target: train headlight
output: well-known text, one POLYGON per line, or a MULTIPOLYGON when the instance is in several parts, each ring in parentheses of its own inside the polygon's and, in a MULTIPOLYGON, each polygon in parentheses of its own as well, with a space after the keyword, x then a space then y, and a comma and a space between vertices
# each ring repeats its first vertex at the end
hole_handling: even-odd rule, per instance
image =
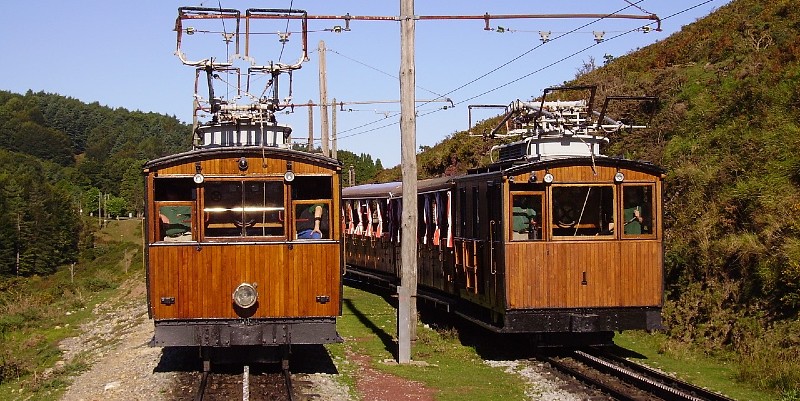
POLYGON ((284 178, 286 182, 291 182, 295 179, 295 175, 292 171, 288 171, 284 174, 284 178))
POLYGON ((552 183, 554 180, 554 176, 550 173, 549 172, 545 174, 543 178, 543 181, 548 184, 552 183))
POLYGON ((621 172, 616 172, 616 173, 614 176, 614 181, 615 183, 619 183, 623 182, 625 177, 623 173, 621 172))
POLYGON ((246 283, 242 283, 237 287, 233 293, 233 300, 236 305, 244 309, 250 308, 257 302, 258 298, 258 292, 255 285, 253 285, 246 283))

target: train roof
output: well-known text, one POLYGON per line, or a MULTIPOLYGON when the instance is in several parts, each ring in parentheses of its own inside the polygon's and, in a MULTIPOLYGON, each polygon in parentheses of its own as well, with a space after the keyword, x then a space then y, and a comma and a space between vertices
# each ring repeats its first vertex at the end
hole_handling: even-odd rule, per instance
MULTIPOLYGON (((342 193, 343 198, 397 198, 402 197, 402 182, 390 182, 388 183, 367 184, 343 188, 342 193)), ((423 180, 419 180, 417 184, 418 188, 418 193, 424 193, 437 191, 443 189, 449 189, 452 185, 453 177, 440 177, 423 180)))
POLYGON ((245 156, 286 159, 333 168, 341 168, 341 162, 335 159, 321 155, 296 150, 274 147, 250 146, 229 147, 208 147, 196 149, 151 160, 145 163, 144 169, 161 168, 174 165, 187 163, 214 158, 241 157, 245 156))
MULTIPOLYGON (((599 166, 621 168, 638 171, 658 176, 662 176, 666 171, 657 165, 644 161, 638 161, 620 158, 614 158, 602 156, 596 157, 575 157, 541 160, 524 163, 499 163, 483 168, 470 170, 466 175, 442 177, 418 181, 418 193, 434 192, 439 190, 451 188, 456 181, 466 181, 493 176, 513 176, 536 170, 567 166, 599 166)), ((391 182, 387 183, 366 184, 344 188, 342 192, 343 198, 397 198, 402 197, 402 182, 391 182)))
POLYGON ((486 167, 470 169, 467 175, 459 176, 458 179, 468 179, 472 176, 490 173, 501 174, 507 176, 511 176, 535 170, 557 167, 583 165, 589 166, 592 165, 624 168, 643 172, 655 175, 661 175, 667 173, 664 169, 652 163, 645 161, 639 161, 621 158, 602 156, 597 156, 593 157, 574 157, 556 158, 537 160, 526 162, 502 162, 493 164, 486 167))

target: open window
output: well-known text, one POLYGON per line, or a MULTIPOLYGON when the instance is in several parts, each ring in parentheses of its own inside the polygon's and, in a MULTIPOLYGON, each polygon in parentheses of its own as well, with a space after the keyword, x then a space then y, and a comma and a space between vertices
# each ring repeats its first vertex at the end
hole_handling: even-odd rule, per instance
POLYGON ((604 236, 608 238, 614 238, 614 222, 615 214, 614 199, 615 187, 610 185, 560 185, 552 187, 552 237, 571 238, 604 236))
POLYGON ((278 180, 264 181, 206 181, 204 192, 204 214, 205 238, 222 238, 267 237, 285 238, 284 183, 278 180))
POLYGON ((509 237, 511 241, 542 240, 542 218, 543 192, 511 192, 511 208, 509 222, 510 233, 509 237))
POLYGON ((330 176, 298 176, 292 183, 292 210, 294 218, 294 224, 292 238, 300 240, 325 239, 332 239, 331 209, 332 205, 332 180, 330 176))
POLYGON ((155 230, 154 241, 179 242, 196 241, 196 237, 194 209, 196 195, 195 186, 190 178, 159 178, 154 180, 154 195, 156 215, 155 230))
POLYGON ((622 186, 622 213, 624 230, 622 230, 623 238, 638 237, 651 237, 655 235, 653 216, 655 215, 653 193, 654 195, 654 186, 651 184, 626 184, 622 186))

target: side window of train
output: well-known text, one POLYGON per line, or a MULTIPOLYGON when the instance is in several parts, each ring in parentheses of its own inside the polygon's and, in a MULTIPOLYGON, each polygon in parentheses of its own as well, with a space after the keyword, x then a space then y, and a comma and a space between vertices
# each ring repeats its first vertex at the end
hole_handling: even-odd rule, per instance
POLYGON ((615 209, 614 204, 614 187, 610 185, 560 185, 552 187, 552 237, 571 237, 604 236, 608 238, 613 238, 615 209))
POLYGON ((285 222, 284 189, 283 181, 276 180, 268 181, 206 181, 204 189, 204 199, 203 220, 206 238, 267 237, 285 238, 285 222))
POLYGON ((543 198, 543 193, 515 193, 511 192, 511 214, 509 219, 511 231, 510 238, 513 241, 542 240, 542 228, 543 216, 542 212, 543 198))
POLYGON ((467 228, 467 193, 466 188, 462 188, 464 187, 458 189, 459 220, 458 225, 459 229, 458 232, 458 236, 462 237, 467 237, 466 226, 467 228))
POLYGON ((480 208, 480 204, 479 187, 472 187, 472 238, 476 238, 476 239, 481 237, 480 216, 481 209, 480 208))
POLYGON ((629 237, 650 236, 655 234, 653 216, 655 215, 654 208, 654 198, 653 200, 654 189, 653 185, 641 185, 627 184, 622 186, 622 217, 624 228, 623 233, 623 237, 629 237))
POLYGON ((154 193, 155 207, 157 214, 155 241, 178 242, 193 241, 197 239, 196 232, 193 227, 196 196, 195 185, 190 178, 155 178, 154 183, 154 193))
POLYGON ((332 181, 331 176, 297 176, 291 185, 291 192, 294 227, 292 238, 297 239, 332 239, 331 231, 332 181))

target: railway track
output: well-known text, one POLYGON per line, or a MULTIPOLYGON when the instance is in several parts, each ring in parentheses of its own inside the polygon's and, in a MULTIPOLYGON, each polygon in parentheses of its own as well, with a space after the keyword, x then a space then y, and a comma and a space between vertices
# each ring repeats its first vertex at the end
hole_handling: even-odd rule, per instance
POLYGON ((560 371, 594 387, 617 400, 641 401, 646 400, 687 401, 733 401, 732 399, 692 384, 674 378, 652 369, 595 349, 576 350, 562 356, 546 356, 542 358, 560 371))
POLYGON ((294 401, 296 397, 290 371, 286 365, 280 371, 272 370, 262 370, 261 366, 253 369, 248 365, 244 365, 241 373, 226 371, 213 372, 209 370, 202 373, 193 400, 198 401, 228 400, 257 401, 267 400, 282 401, 294 401))

